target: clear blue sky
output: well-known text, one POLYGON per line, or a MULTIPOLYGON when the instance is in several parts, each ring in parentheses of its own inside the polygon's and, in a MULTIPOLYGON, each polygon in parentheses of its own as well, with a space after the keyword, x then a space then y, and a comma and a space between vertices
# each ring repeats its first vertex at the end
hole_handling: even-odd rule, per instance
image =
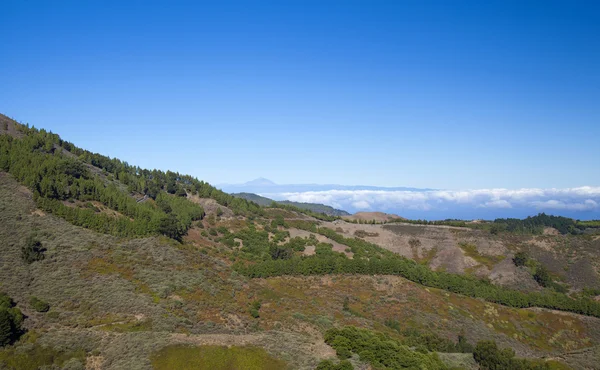
POLYGON ((172 169, 216 183, 236 183, 263 176, 280 183, 328 183, 445 188, 600 186, 600 2, 594 1, 256 1, 166 2, 48 1, 5 1, 0 2, 0 111, 20 121, 51 130, 82 147, 149 168, 172 169))

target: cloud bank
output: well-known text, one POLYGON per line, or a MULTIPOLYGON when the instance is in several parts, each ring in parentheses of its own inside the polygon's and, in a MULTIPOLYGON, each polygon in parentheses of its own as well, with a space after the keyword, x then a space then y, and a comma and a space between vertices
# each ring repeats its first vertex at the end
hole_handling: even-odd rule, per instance
POLYGON ((269 193, 262 195, 278 200, 286 199, 291 201, 321 203, 353 212, 360 211, 380 211, 401 213, 407 211, 417 211, 424 214, 442 211, 446 214, 451 215, 453 209, 470 209, 472 214, 492 213, 492 211, 503 214, 516 209, 559 214, 563 211, 570 212, 600 212, 600 187, 583 186, 582 187, 559 189, 554 188, 548 189, 527 188, 514 190, 506 189, 446 190, 412 191, 360 190, 339 190, 269 193))

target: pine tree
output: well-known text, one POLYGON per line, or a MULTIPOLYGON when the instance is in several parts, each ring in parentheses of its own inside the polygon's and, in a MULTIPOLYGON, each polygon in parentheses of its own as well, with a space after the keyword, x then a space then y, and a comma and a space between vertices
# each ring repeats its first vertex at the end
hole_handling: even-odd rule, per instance
POLYGON ((0 347, 4 346, 10 343, 12 338, 14 334, 13 330, 12 317, 8 311, 8 310, 4 308, 0 308, 0 347))

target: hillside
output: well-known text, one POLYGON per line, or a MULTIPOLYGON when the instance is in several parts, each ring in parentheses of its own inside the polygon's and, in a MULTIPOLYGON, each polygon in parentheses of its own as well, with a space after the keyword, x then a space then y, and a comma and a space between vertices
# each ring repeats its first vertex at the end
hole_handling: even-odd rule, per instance
MULTIPOLYGON (((347 212, 342 210, 336 209, 330 206, 325 205, 316 203, 310 203, 296 202, 286 200, 282 201, 277 201, 277 203, 290 206, 309 211, 317 213, 322 213, 331 216, 348 216, 351 215, 347 212)), ((233 196, 251 201, 265 207, 271 206, 274 200, 256 194, 250 193, 232 193, 233 196)))
POLYGON ((582 224, 549 218, 500 222, 507 227, 418 224, 409 220, 384 224, 361 224, 298 209, 299 205, 275 204, 268 207, 227 194, 198 179, 169 171, 147 170, 76 147, 53 133, 26 127, 0 115, 0 293, 0 362, 0 369, 56 368, 61 369, 229 369, 369 369, 374 368, 476 369, 493 363, 500 369, 597 369, 600 352, 600 236, 574 230, 582 224), (552 223, 565 232, 538 234, 539 220, 552 223))

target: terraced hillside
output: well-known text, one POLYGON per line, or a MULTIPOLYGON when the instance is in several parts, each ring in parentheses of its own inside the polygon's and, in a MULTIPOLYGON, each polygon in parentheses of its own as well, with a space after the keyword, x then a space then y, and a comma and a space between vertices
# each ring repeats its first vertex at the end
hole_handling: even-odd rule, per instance
POLYGON ((600 305, 593 299, 597 286, 597 239, 585 236, 527 236, 439 226, 353 224, 342 220, 324 221, 290 208, 264 208, 250 202, 237 200, 192 177, 176 174, 147 171, 81 150, 54 135, 23 127, 2 116, 8 127, 0 136, 0 290, 11 300, 0 297, 0 311, 12 314, 8 339, 0 351, 0 369, 36 369, 40 367, 104 369, 231 368, 347 369, 390 368, 478 368, 484 359, 500 359, 511 368, 596 368, 600 346, 600 305), (533 276, 542 265, 549 270, 554 285, 541 286, 533 276), (518 268, 512 260, 520 250, 528 252, 526 262, 518 268), (517 357, 506 351, 498 355, 486 341, 493 341, 501 348, 512 348, 517 357), (586 276, 576 271, 587 265, 586 276), (491 276, 493 283, 477 278, 491 276))

